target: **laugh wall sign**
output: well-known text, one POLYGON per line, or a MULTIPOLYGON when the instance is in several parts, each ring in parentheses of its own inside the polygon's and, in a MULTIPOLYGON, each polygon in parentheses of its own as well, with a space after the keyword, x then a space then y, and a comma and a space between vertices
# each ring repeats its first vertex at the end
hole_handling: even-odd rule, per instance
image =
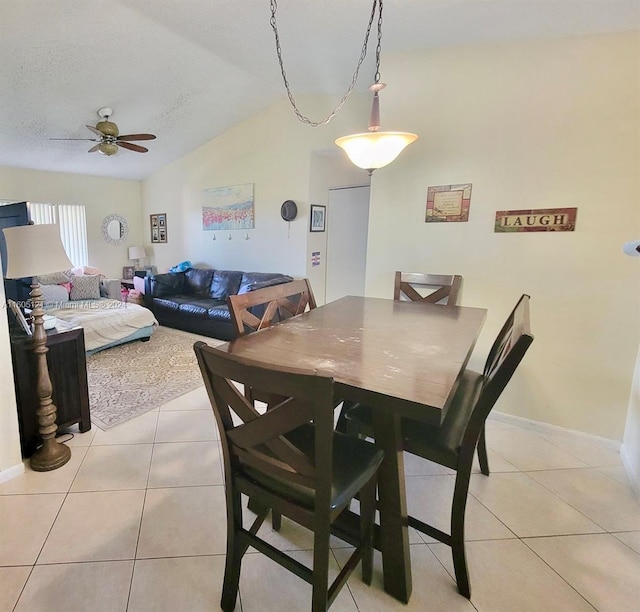
POLYGON ((499 233, 568 231, 575 231, 577 208, 553 208, 551 209, 539 209, 496 211, 495 232, 499 233))

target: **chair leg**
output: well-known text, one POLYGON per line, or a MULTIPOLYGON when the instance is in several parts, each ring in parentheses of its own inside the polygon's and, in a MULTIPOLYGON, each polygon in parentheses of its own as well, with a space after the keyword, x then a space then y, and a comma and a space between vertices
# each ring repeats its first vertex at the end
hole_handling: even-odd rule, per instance
POLYGON ((471 596, 470 585, 466 558, 464 536, 465 512, 468 493, 468 489, 471 469, 469 468, 457 473, 452 505, 451 524, 451 543, 453 562, 455 572, 456 580, 460 594, 469 599, 471 596))
POLYGON ((489 468, 487 452, 486 448, 485 429, 483 424, 479 437, 477 445, 477 453, 481 471, 485 476, 489 476, 490 473, 489 468))
POLYGON ((362 564, 361 568, 362 572, 362 579, 365 584, 371 585, 373 569, 373 535, 376 506, 376 479, 372 478, 369 482, 362 487, 359 498, 360 506, 360 534, 363 547, 362 564))
POLYGON ((225 612, 231 612, 235 608, 238 592, 242 557, 244 551, 237 532, 242 526, 241 494, 233 492, 227 495, 227 537, 225 571, 223 585, 221 601, 221 609, 225 612))
POLYGON ((312 584, 312 612, 325 612, 328 608, 329 566, 330 546, 329 548, 330 534, 330 523, 327 515, 326 521, 322 521, 315 530, 314 537, 313 575, 312 584))
POLYGON ((275 531, 280 531, 281 527, 281 521, 282 517, 281 513, 271 508, 272 528, 275 531))

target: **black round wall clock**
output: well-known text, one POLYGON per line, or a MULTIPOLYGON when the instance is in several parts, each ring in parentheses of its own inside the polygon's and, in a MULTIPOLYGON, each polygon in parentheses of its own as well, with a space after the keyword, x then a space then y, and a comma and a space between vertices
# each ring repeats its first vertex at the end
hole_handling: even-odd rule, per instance
POLYGON ((297 206, 295 202, 291 200, 286 200, 282 205, 280 210, 282 218, 286 221, 291 221, 295 219, 297 215, 297 206))

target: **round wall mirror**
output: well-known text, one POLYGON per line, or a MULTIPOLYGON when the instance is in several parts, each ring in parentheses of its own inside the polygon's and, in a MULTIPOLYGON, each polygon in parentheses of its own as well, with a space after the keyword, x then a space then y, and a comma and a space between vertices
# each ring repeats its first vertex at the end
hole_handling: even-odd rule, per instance
POLYGON ((111 214, 104 218, 101 227, 101 232, 104 239, 107 242, 114 245, 122 243, 126 238, 128 234, 128 225, 126 219, 120 215, 116 214, 111 214))

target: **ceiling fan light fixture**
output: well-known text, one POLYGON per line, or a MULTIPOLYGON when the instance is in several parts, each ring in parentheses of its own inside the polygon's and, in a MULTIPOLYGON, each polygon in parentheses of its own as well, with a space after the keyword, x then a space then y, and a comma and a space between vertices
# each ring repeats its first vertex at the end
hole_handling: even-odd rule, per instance
POLYGON ((102 143, 98 145, 98 152, 104 155, 109 156, 115 155, 118 151, 118 146, 113 143, 102 143))
POLYGON ((107 120, 103 120, 96 124, 96 129, 100 131, 103 135, 107 136, 118 137, 119 133, 119 130, 116 124, 107 120))

